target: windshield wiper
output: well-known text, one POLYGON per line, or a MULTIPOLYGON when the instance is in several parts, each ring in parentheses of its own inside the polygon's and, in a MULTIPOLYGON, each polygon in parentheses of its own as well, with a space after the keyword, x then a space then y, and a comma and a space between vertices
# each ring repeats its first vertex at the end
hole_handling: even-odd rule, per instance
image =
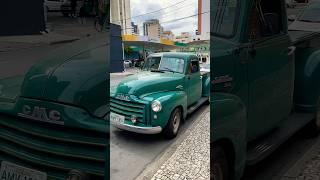
POLYGON ((175 73, 175 71, 169 68, 165 67, 163 69, 173 73, 175 73))
POLYGON ((164 71, 155 69, 152 69, 149 71, 153 72, 157 72, 164 73, 164 71))

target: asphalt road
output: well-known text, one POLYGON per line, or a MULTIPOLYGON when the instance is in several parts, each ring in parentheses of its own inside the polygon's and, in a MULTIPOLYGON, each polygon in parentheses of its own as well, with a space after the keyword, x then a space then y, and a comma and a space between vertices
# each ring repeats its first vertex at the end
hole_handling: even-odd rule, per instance
MULTIPOLYGON (((203 106, 189 117, 181 127, 179 134, 176 138, 172 140, 168 140, 164 139, 161 135, 143 135, 119 130, 115 128, 111 128, 110 150, 111 168, 111 174, 110 179, 115 180, 130 180, 134 179, 147 167, 149 163, 151 163, 165 150, 170 147, 171 144, 175 142, 185 138, 186 129, 191 126, 197 119, 205 110, 205 106, 203 106)), ((115 81, 119 83, 119 79, 111 78, 111 84, 116 85, 115 81)))

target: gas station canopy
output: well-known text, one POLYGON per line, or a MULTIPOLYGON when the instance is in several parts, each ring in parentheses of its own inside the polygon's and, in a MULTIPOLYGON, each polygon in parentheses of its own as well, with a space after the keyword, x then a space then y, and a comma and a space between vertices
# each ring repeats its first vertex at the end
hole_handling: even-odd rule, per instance
POLYGON ((132 46, 139 47, 143 49, 147 49, 157 51, 168 51, 178 49, 181 47, 183 47, 187 45, 183 43, 180 43, 165 39, 152 39, 148 37, 144 36, 128 35, 123 35, 122 38, 122 40, 124 44, 124 46, 132 46))

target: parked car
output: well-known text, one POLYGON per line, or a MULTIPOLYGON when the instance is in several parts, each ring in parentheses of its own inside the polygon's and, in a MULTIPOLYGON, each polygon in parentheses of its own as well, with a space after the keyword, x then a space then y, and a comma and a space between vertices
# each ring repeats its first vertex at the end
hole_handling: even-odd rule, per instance
MULTIPOLYGON (((288 32, 286 7, 284 0, 260 0, 234 1, 234 3, 223 3, 223 0, 213 0, 211 10, 215 16, 211 22, 211 30, 212 52, 213 56, 210 62, 214 67, 211 73, 212 80, 211 99, 211 123, 212 135, 210 139, 213 168, 212 179, 219 180, 241 179, 246 165, 254 165, 264 159, 278 148, 298 131, 305 128, 310 135, 318 135, 320 130, 320 85, 319 81, 320 73, 320 31, 309 31, 309 27, 290 28, 288 32), (221 3, 220 7, 214 6, 221 3)), ((303 14, 310 14, 306 20, 312 20, 320 17, 311 15, 310 11, 303 14)), ((318 6, 320 0, 313 0, 314 6, 318 6)))
POLYGON ((162 133, 167 138, 174 138, 178 133, 182 120, 199 108, 203 103, 208 102, 210 80, 209 73, 204 72, 200 72, 198 57, 196 55, 185 53, 156 53, 148 57, 141 72, 130 76, 121 81, 116 87, 112 87, 110 93, 110 118, 112 125, 120 129, 143 134, 155 134, 162 133))
POLYGON ((48 12, 56 12, 61 11, 61 5, 66 1, 64 0, 45 0, 45 6, 48 12))

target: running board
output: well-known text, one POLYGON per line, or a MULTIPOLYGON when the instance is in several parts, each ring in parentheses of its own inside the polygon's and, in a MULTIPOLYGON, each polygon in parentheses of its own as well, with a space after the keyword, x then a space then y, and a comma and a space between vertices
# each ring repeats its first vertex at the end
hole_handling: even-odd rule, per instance
POLYGON ((273 152, 282 144, 286 141, 294 134, 303 127, 311 121, 314 117, 315 116, 311 113, 292 113, 294 114, 290 115, 288 119, 277 129, 269 135, 260 140, 256 140, 255 142, 251 143, 248 146, 247 157, 247 164, 250 165, 256 164, 258 162, 262 160, 273 152))
POLYGON ((210 99, 207 97, 201 97, 197 103, 193 105, 188 108, 187 113, 188 115, 191 114, 196 110, 202 105, 210 99))

